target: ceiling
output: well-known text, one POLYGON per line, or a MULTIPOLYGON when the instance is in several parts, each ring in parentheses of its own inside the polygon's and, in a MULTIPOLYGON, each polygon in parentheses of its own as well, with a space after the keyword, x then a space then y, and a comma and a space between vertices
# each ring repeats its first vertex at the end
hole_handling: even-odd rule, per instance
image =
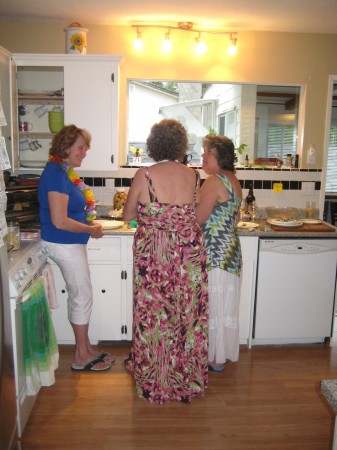
POLYGON ((167 2, 155 0, 61 0, 52 1, 44 0, 0 0, 0 22, 34 22, 70 24, 72 22, 79 22, 84 28, 93 25, 124 25, 156 23, 161 23, 175 25, 179 22, 189 21, 194 23, 195 27, 216 28, 234 31, 265 31, 311 33, 337 34, 337 0, 331 0, 207 0, 171 0, 167 2))

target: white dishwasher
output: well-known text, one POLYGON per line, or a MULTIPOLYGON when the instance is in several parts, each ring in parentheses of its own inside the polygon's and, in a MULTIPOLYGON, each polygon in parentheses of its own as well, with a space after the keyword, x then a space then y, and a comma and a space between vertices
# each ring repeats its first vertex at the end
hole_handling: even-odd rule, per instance
POLYGON ((258 270, 255 305, 253 339, 253 344, 274 344, 323 342, 326 337, 332 337, 336 283, 337 251, 337 239, 295 239, 260 239, 259 244, 258 270))

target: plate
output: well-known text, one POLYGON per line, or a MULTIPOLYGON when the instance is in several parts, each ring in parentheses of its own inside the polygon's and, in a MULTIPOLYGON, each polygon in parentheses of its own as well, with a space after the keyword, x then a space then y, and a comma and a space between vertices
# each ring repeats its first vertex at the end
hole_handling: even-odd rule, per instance
POLYGON ((237 226, 238 228, 243 229, 255 228, 259 227, 259 224, 252 222, 244 222, 240 221, 237 226))
POLYGON ((311 219, 307 218, 309 219, 301 219, 301 221, 305 224, 319 224, 323 221, 316 219, 311 219))
POLYGON ((124 224, 124 222, 123 221, 109 220, 95 220, 95 222, 101 224, 103 228, 103 229, 107 230, 112 229, 117 229, 123 226, 124 224))
POLYGON ((22 167, 31 168, 44 168, 46 164, 46 162, 44 161, 22 161, 21 159, 20 164, 22 167))
POLYGON ((303 222, 299 220, 284 221, 276 219, 267 219, 267 222, 272 225, 282 227, 297 227, 303 225, 303 222))
POLYGON ((52 96, 56 95, 55 91, 47 90, 19 90, 18 93, 20 95, 39 96, 52 96))

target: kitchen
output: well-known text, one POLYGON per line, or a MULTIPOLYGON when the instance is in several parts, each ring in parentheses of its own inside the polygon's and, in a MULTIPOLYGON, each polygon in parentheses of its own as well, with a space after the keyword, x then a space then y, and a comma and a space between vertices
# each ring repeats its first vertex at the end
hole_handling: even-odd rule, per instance
MULTIPOLYGON (((250 81, 271 84, 302 84, 307 86, 306 98, 305 123, 302 145, 302 169, 311 169, 316 171, 301 172, 302 181, 320 183, 324 174, 326 121, 326 113, 328 102, 327 94, 329 83, 329 76, 337 73, 336 63, 331 57, 336 46, 337 38, 335 34, 301 34, 293 33, 240 31, 238 43, 240 49, 235 60, 220 60, 219 55, 222 51, 215 38, 211 38, 210 52, 201 65, 199 61, 186 58, 186 45, 177 50, 173 60, 159 55, 153 56, 153 50, 146 50, 141 57, 131 49, 131 45, 133 30, 127 26, 108 27, 93 25, 88 21, 83 23, 90 28, 88 36, 88 54, 123 55, 124 64, 121 68, 120 83, 119 126, 118 152, 120 165, 124 165, 126 141, 127 99, 126 100, 127 79, 143 79, 149 76, 160 79, 231 81, 245 82, 250 81), (317 156, 315 165, 307 165, 306 153, 314 141, 317 149, 317 156), (310 48, 310 58, 306 57, 310 48), (277 59, 274 57, 277 48, 277 59), (313 63, 320 60, 319 64, 313 63)), ((0 30, 0 44, 14 53, 51 53, 64 54, 64 28, 67 24, 34 24, 33 30, 29 23, 17 23, 3 23, 0 30), (41 39, 40 36, 53 36, 53 39, 41 39)), ((134 169, 121 168, 104 173, 103 171, 89 172, 85 176, 101 179, 113 178, 116 186, 133 177, 134 169)), ((321 210, 325 198, 321 188, 315 191, 315 199, 321 210)), ((297 180, 299 173, 283 171, 284 182, 297 180)), ((259 200, 265 195, 267 200, 270 193, 261 188, 254 192, 259 200)), ((245 176, 252 179, 261 174, 256 171, 246 171, 245 176)), ((109 189, 97 185, 96 190, 98 194, 109 189)), ((298 202, 302 196, 298 191, 298 202)), ((112 192, 106 192, 112 199, 112 192)), ((279 181, 279 172, 275 177, 279 181)), ((154 38, 154 30, 150 33, 154 38)))

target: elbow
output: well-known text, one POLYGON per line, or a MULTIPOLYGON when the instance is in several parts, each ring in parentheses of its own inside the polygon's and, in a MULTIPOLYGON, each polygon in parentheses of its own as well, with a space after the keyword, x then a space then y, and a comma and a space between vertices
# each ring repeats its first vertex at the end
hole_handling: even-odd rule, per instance
POLYGON ((61 219, 52 219, 52 223, 54 227, 60 230, 64 229, 64 221, 61 219))

